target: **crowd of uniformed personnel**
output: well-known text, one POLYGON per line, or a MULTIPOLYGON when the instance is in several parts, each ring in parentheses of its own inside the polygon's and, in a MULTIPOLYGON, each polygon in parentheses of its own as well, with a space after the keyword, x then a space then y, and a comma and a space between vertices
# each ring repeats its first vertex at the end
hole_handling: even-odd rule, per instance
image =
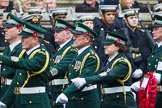
POLYGON ((17 1, 18 10, 8 12, 4 19, 4 9, 0 9, 0 53, 0 75, 1 79, 0 98, 0 108, 83 108, 90 108, 88 107, 98 108, 162 108, 161 102, 162 100, 162 49, 162 5, 157 3, 154 7, 154 12, 150 13, 152 18, 153 18, 151 24, 147 28, 143 26, 139 16, 140 8, 122 8, 120 4, 116 3, 118 0, 112 5, 112 1, 101 0, 102 5, 95 1, 94 5, 88 5, 89 1, 85 0, 83 4, 77 6, 76 11, 81 13, 74 13, 72 8, 56 8, 56 0, 43 0, 41 6, 30 7, 30 4, 26 11, 22 8, 22 4, 17 1), (44 27, 40 24, 44 19, 48 19, 52 27, 44 27), (140 22, 142 29, 138 28, 140 22), (44 7, 43 3, 47 4, 44 7))

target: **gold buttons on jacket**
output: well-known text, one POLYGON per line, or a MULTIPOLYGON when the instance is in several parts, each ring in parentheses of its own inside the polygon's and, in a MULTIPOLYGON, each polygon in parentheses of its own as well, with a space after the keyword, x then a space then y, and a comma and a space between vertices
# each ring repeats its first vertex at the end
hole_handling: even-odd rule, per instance
POLYGON ((76 97, 74 96, 70 99, 74 99, 76 97))
POLYGON ((119 95, 116 95, 116 98, 119 98, 119 95))
POLYGON ((3 72, 4 71, 7 69, 3 68, 3 72))
POLYGON ((22 74, 23 73, 19 73, 20 77, 22 74))
POLYGON ((30 99, 29 103, 31 104, 32 102, 30 99))
POLYGON ((154 55, 153 55, 150 57, 154 57, 154 55))

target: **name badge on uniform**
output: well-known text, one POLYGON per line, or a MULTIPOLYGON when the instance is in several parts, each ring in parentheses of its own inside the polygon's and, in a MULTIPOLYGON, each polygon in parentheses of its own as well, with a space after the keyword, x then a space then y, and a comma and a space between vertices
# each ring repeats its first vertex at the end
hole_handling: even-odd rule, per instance
POLYGON ((54 63, 59 63, 61 59, 61 55, 57 55, 59 56, 56 56, 54 63))
POLYGON ((162 70, 162 62, 158 62, 157 69, 158 70, 162 70))
POLYGON ((79 70, 81 65, 81 62, 80 61, 76 61, 74 68, 74 69, 79 70))

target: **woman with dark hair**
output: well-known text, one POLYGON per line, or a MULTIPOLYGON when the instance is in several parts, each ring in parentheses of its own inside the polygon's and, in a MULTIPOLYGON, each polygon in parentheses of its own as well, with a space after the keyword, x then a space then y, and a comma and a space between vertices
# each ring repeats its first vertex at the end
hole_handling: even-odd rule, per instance
POLYGON ((127 39, 123 36, 110 32, 108 32, 105 40, 104 43, 105 54, 109 56, 107 64, 102 69, 100 74, 84 78, 79 78, 72 79, 72 81, 76 87, 81 88, 85 85, 87 86, 92 84, 101 83, 102 85, 102 93, 103 97, 102 108, 135 108, 137 107, 132 94, 131 91, 130 87, 132 83, 131 80, 132 68, 128 58, 122 53, 126 51, 125 41, 126 43, 127 39))
POLYGON ((84 0, 84 3, 80 4, 75 7, 75 12, 98 12, 99 8, 99 4, 97 0, 84 0))

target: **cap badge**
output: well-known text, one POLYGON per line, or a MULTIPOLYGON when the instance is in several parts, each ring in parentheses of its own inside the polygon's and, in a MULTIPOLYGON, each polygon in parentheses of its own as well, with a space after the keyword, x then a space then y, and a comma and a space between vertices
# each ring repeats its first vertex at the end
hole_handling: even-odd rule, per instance
POLYGON ((38 22, 39 20, 37 16, 36 16, 32 18, 32 22, 38 22))

